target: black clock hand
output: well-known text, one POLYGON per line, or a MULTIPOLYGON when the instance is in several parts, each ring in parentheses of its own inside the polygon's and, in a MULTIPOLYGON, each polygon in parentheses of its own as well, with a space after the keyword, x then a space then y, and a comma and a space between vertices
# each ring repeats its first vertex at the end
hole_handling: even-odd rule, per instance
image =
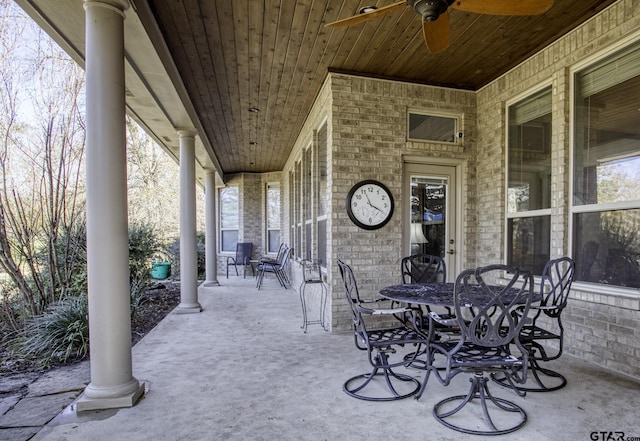
POLYGON ((371 203, 369 198, 367 194, 365 192, 365 198, 366 196, 368 205, 377 210, 381 212, 382 212, 382 210, 376 206, 371 203))

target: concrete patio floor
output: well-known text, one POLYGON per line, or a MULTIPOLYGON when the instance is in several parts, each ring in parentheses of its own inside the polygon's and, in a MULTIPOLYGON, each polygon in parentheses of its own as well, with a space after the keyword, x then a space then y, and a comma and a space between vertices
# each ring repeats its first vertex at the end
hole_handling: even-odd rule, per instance
MULTIPOLYGON (((221 287, 200 289, 199 300, 205 310, 197 314, 170 314, 133 349, 134 376, 146 384, 146 394, 134 407, 76 414, 73 403, 32 438, 39 441, 134 440, 388 440, 393 438, 442 440, 479 439, 484 437, 455 432, 438 423, 432 415, 433 404, 447 396, 467 393, 469 380, 463 374, 449 387, 441 386, 433 377, 420 401, 410 398, 394 402, 366 402, 349 397, 342 390, 342 384, 348 377, 369 371, 366 353, 356 350, 352 335, 324 332, 319 325, 311 325, 306 335, 300 328, 302 318, 298 294, 294 289, 280 289, 274 279, 265 280, 262 291, 255 290, 254 278, 220 277, 221 287)), ((593 438, 592 432, 624 432, 624 438, 640 437, 638 417, 640 384, 569 356, 564 356, 552 366, 567 375, 569 383, 565 389, 551 393, 529 393, 524 399, 497 385, 489 386, 496 395, 518 403, 528 413, 528 422, 521 430, 503 437, 512 440, 582 440, 607 439, 603 433, 593 438)), ((422 380, 422 371, 412 369, 407 371, 422 380)))

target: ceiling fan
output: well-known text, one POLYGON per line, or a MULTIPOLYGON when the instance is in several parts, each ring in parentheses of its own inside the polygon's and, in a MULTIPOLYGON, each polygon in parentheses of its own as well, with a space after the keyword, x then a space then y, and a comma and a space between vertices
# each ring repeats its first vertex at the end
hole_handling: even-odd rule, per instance
POLYGON ((448 11, 449 7, 467 12, 494 15, 535 15, 542 14, 551 8, 554 0, 404 0, 379 8, 372 6, 362 8, 357 15, 326 24, 325 27, 339 27, 353 25, 394 12, 405 7, 411 7, 422 17, 423 33, 428 50, 432 53, 443 52, 449 45, 449 18, 448 11))

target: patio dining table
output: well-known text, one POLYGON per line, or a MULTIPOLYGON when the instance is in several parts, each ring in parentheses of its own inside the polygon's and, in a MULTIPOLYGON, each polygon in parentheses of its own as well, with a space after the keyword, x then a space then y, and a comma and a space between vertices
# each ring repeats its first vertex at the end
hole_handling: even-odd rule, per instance
MULTIPOLYGON (((454 283, 448 282, 436 282, 434 283, 423 283, 401 284, 386 287, 380 290, 380 295, 385 298, 394 301, 410 304, 451 307, 454 307, 454 283)), ((532 303, 539 302, 543 296, 536 290, 533 294, 532 303)), ((479 301, 486 293, 478 292, 479 301)), ((512 300, 507 297, 506 301, 512 300)), ((519 291, 514 289, 514 293, 519 291)))

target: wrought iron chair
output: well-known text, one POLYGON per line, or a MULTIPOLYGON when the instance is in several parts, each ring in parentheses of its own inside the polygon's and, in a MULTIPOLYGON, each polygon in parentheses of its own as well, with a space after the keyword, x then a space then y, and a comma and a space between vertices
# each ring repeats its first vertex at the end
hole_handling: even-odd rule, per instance
MULTIPOLYGON (((403 283, 429 283, 446 282, 447 278, 445 261, 442 257, 428 254, 414 254, 414 255, 403 257, 401 261, 401 270, 403 283)), ((451 336, 460 332, 454 315, 450 308, 444 307, 437 311, 426 305, 423 306, 424 310, 407 305, 412 309, 416 310, 419 318, 418 323, 424 332, 428 332, 429 323, 433 323, 436 328, 440 337, 451 338, 451 336), (428 315, 432 316, 433 320, 429 319, 428 315)), ((406 359, 413 359, 412 363, 412 367, 421 368, 425 368, 425 362, 421 356, 424 352, 424 348, 420 349, 416 354, 407 354, 406 359)), ((395 317, 402 321, 403 317, 395 317)), ((392 307, 395 306, 392 302, 392 307)))
POLYGON ((243 268, 243 278, 246 278, 246 270, 247 266, 250 266, 250 262, 252 250, 252 243, 249 242, 247 243, 238 242, 237 244, 235 256, 231 256, 227 257, 226 273, 226 277, 229 278, 229 266, 234 266, 237 277, 239 275, 238 272, 237 266, 242 264, 243 268))
POLYGON ((351 309, 355 342, 357 348, 367 352, 369 361, 372 367, 372 372, 355 376, 347 380, 344 384, 343 389, 349 395, 356 398, 369 401, 388 401, 406 398, 416 394, 420 388, 420 382, 412 376, 395 372, 393 368, 406 366, 407 362, 398 354, 393 361, 389 358, 397 352, 398 348, 411 344, 417 345, 426 343, 426 336, 418 331, 416 327, 412 328, 402 325, 392 328, 368 330, 365 320, 365 316, 369 317, 396 314, 402 312, 412 313, 410 309, 406 308, 392 309, 375 309, 366 305, 379 301, 361 299, 353 272, 349 265, 338 259, 338 264, 341 276, 344 283, 346 299, 351 309), (372 386, 368 391, 374 390, 377 384, 376 379, 383 379, 386 386, 385 392, 363 394, 362 391, 368 386, 372 386))
MULTIPOLYGON (((575 271, 575 263, 570 257, 562 257, 548 261, 545 265, 540 282, 540 291, 542 299, 539 305, 532 305, 531 310, 533 317, 528 318, 520 310, 516 311, 517 317, 525 321, 520 334, 520 341, 528 353, 529 382, 523 385, 517 385, 520 391, 545 392, 557 390, 563 388, 567 382, 566 378, 561 374, 548 368, 540 366, 540 362, 548 362, 559 358, 563 350, 563 340, 564 330, 561 318, 562 312, 566 306, 575 271), (555 342, 553 349, 549 350, 543 343, 555 342)), ((503 385, 510 386, 504 377, 498 378, 494 374, 494 381, 503 385)))
POLYGON ((290 283, 287 273, 287 266, 292 250, 289 246, 285 246, 282 250, 278 257, 278 260, 274 263, 267 262, 259 263, 257 271, 257 280, 256 285, 259 290, 261 288, 265 273, 273 273, 280 284, 280 285, 286 289, 290 283))
MULTIPOLYGON (((494 396, 487 387, 489 378, 485 376, 485 372, 502 372, 513 385, 525 382, 526 377, 528 353, 519 341, 520 332, 524 323, 512 316, 517 307, 525 314, 529 311, 533 295, 533 278, 530 272, 503 265, 492 265, 463 271, 456 279, 454 290, 455 312, 461 332, 459 341, 430 341, 427 372, 418 399, 423 392, 430 373, 434 374, 443 385, 448 385, 453 378, 462 373, 472 373, 470 390, 467 394, 449 397, 434 405, 434 416, 441 424, 460 432, 485 435, 498 435, 512 432, 522 427, 527 422, 527 415, 521 407, 505 399, 494 396), (479 403, 488 430, 479 429, 476 421, 477 407, 474 402, 479 403), (446 360, 443 368, 433 366, 433 359, 437 356, 443 356, 446 360), (488 283, 507 277, 505 285, 496 286, 488 283), (521 350, 517 357, 510 350, 511 343, 521 350), (501 412, 499 422, 490 413, 496 411, 501 412), (470 317, 463 319, 470 309, 473 313, 470 317)), ((430 337, 435 327, 430 327, 430 337)), ((525 395, 514 388, 519 395, 525 395)))
POLYGON ((446 282, 446 267, 444 259, 438 256, 427 254, 416 254, 409 256, 403 257, 401 261, 401 267, 403 283, 421 283, 446 282))
POLYGON ((319 260, 304 260, 301 265, 302 271, 302 281, 299 288, 299 292, 303 316, 303 323, 301 327, 306 334, 308 324, 320 324, 323 329, 327 330, 324 320, 328 291, 323 278, 319 260), (307 309, 307 294, 306 289, 308 285, 318 286, 320 291, 319 302, 319 320, 309 320, 307 309))

